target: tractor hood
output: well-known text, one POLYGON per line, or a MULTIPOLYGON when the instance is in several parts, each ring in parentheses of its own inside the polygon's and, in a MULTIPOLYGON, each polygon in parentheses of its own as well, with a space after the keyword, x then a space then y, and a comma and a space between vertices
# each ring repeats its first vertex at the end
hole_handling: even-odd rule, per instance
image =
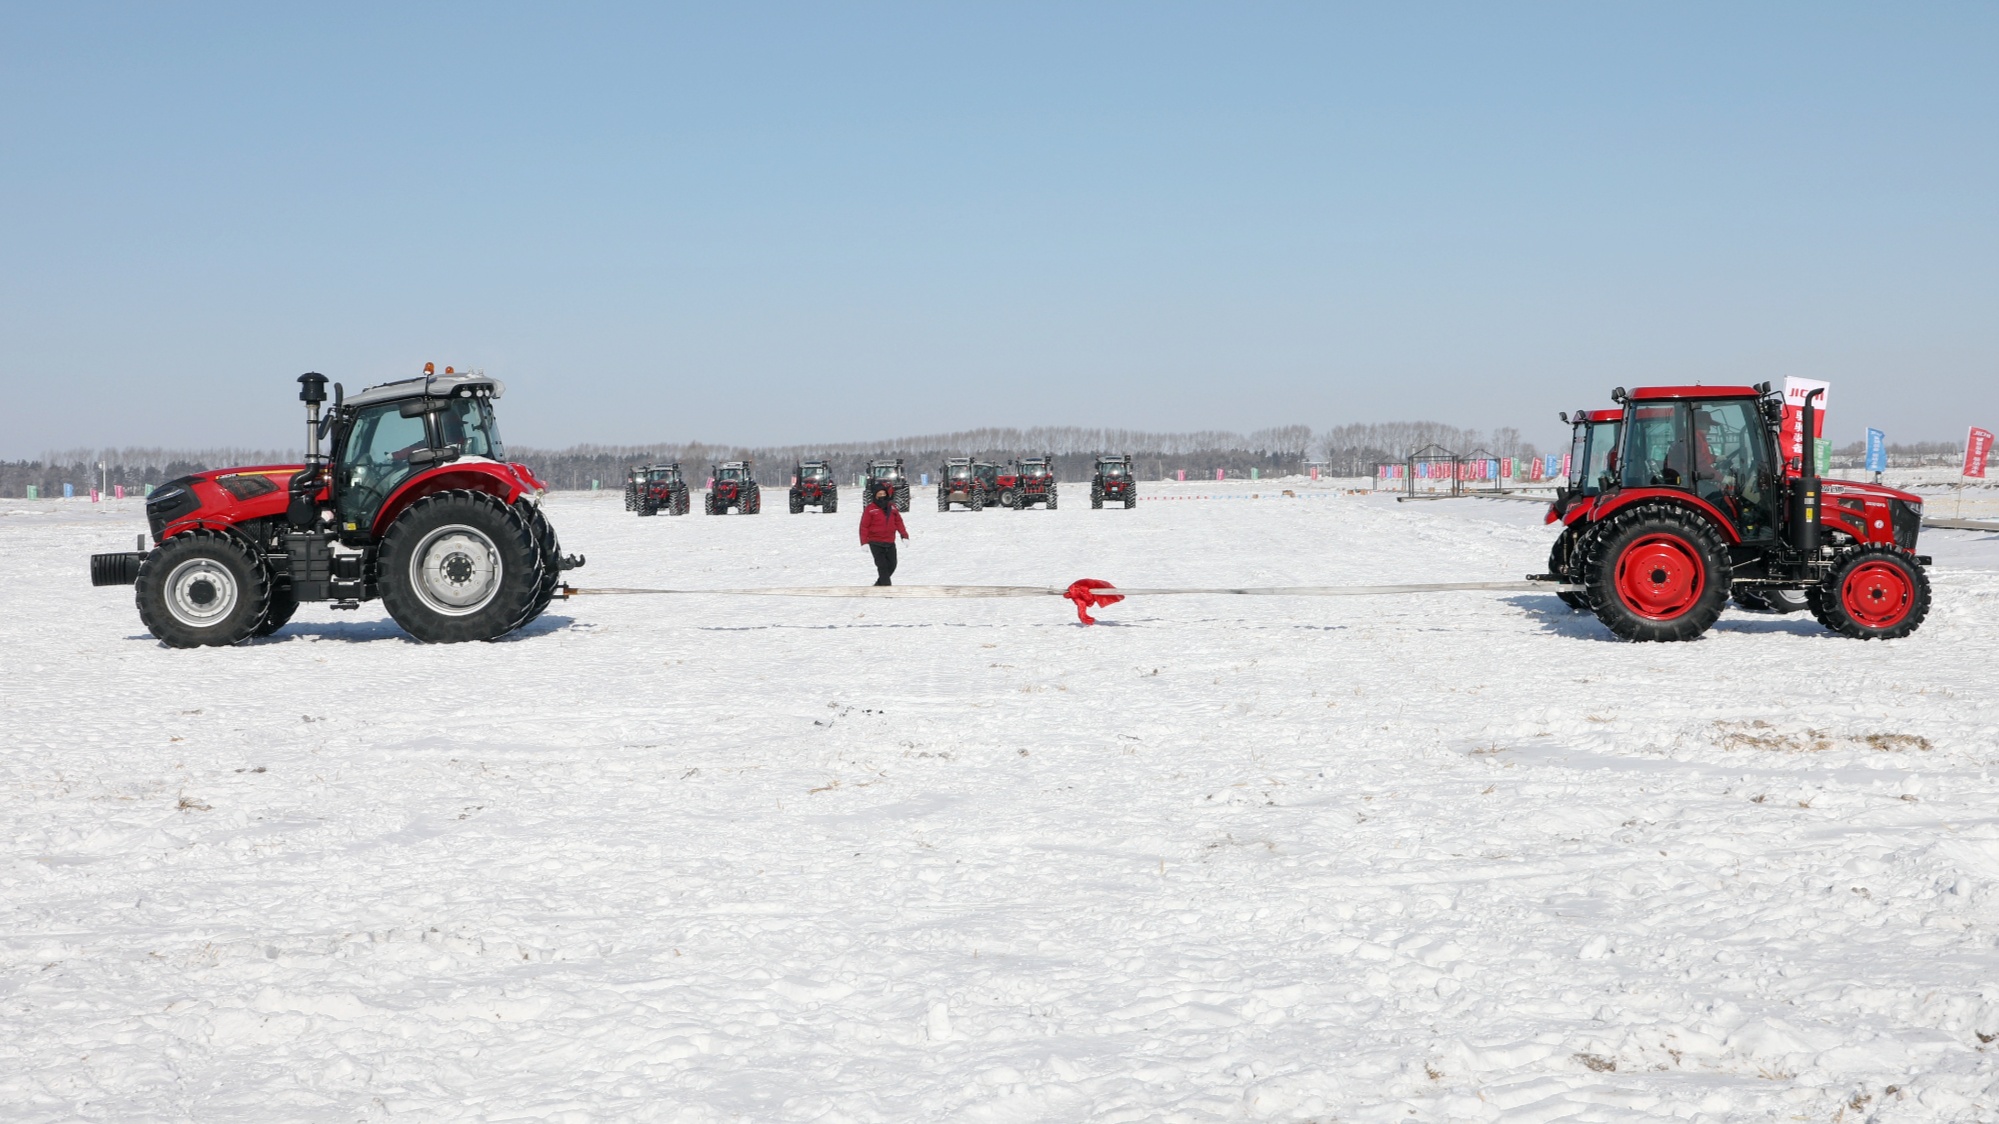
POLYGON ((1874 483, 1823 478, 1821 482, 1821 491, 1828 496, 1870 496, 1885 499, 1894 499, 1919 507, 1924 503, 1923 497, 1874 483))

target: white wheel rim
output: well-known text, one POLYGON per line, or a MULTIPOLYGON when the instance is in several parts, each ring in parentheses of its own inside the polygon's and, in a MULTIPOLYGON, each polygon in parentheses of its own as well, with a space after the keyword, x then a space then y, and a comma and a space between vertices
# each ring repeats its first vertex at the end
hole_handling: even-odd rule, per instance
POLYGON ((431 610, 446 616, 466 616, 483 609, 497 595, 504 572, 497 547, 485 533, 466 525, 452 525, 433 530, 416 547, 410 565, 411 586, 421 601, 431 610))
POLYGON ((192 627, 211 627, 229 618, 239 601, 239 587, 235 575, 214 559, 198 558, 181 563, 169 574, 166 584, 167 608, 177 620, 192 627))

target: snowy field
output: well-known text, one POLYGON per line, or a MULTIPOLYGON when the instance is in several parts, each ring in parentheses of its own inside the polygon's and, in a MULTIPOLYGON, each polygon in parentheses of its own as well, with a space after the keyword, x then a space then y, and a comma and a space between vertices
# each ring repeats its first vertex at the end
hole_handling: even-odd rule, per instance
MULTIPOLYGON (((0 774, 0 1120, 35 1121, 1115 1121, 1994 1120, 1999 1109, 1999 648, 1999 537, 1930 531, 1937 607, 1913 638, 1875 645, 1831 637, 1809 619, 1731 612, 1698 644, 1629 646, 1543 593, 1371 599, 1161 598, 1111 607, 1087 630, 1059 598, 967 602, 605 597, 560 602, 522 636, 491 645, 416 646, 373 603, 352 614, 310 605, 274 638, 232 650, 168 651, 142 634, 128 590, 89 587, 86 555, 131 547, 139 505, 0 501, 0 662, 7 690, 0 774)), ((1075 487, 1060 512, 935 513, 919 495, 899 582, 1043 584, 1095 576, 1134 586, 1506 580, 1542 568, 1550 537, 1534 504, 1343 496, 1090 510, 1075 487)), ((854 514, 636 519, 612 492, 550 499, 566 548, 590 556, 577 584, 717 587, 870 581, 854 514)))

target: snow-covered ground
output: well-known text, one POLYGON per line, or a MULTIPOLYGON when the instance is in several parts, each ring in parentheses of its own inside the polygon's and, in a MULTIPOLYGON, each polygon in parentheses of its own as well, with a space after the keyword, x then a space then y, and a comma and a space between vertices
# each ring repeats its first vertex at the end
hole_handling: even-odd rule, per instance
MULTIPOLYGON (((127 591, 88 586, 87 554, 130 547, 138 505, 0 501, 0 651, 6 691, 0 773, 0 1118, 10 1121, 489 1121, 1993 1120, 1999 1109, 1999 681, 1999 538, 1930 531, 1937 607, 1913 638, 1875 645, 1830 637, 1808 619, 1731 612, 1698 644, 1628 645, 1541 593, 1365 599, 1165 598, 1124 603, 1086 630, 1062 600, 818 601, 758 598, 576 598, 505 643, 426 648, 407 641, 374 604, 346 614, 311 605, 272 639, 230 650, 168 651, 143 635, 127 591)), ((934 513, 919 500, 899 581, 1054 585, 1087 576, 1146 586, 1511 579, 1541 568, 1550 536, 1533 504, 1352 496, 1091 511, 1074 488, 1060 512, 934 513)), ((635 519, 609 493, 553 496, 550 509, 586 585, 745 586, 869 581, 854 515, 635 519)), ((1269 482, 1183 489, 1271 494, 1269 482)))

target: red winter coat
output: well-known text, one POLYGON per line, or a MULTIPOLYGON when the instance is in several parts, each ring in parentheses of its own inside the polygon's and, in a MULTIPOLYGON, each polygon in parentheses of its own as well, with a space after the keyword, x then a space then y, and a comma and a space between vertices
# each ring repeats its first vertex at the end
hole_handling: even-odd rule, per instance
POLYGON ((860 541, 864 544, 880 542, 893 542, 897 534, 906 540, 909 535, 898 510, 891 504, 885 513, 877 504, 869 503, 864 508, 860 524, 860 541))

